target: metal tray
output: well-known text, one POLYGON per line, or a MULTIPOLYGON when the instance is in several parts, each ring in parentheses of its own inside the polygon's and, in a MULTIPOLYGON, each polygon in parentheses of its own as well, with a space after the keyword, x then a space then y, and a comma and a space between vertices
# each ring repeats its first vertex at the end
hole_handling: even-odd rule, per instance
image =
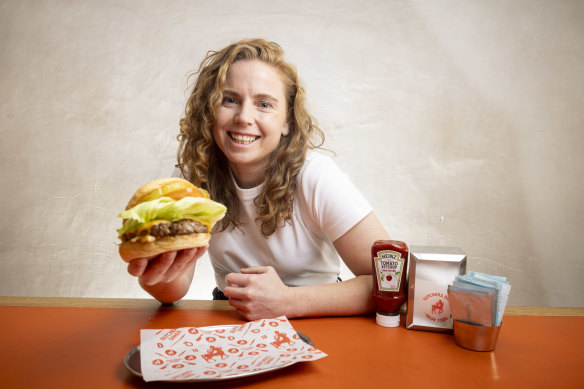
MULTIPOLYGON (((267 368, 251 372, 244 372, 235 375, 224 377, 214 377, 179 380, 174 380, 170 382, 198 382, 217 381, 234 379, 252 376, 278 370, 292 365, 299 362, 292 362, 281 366, 267 368)), ((140 346, 138 345, 127 353, 124 359, 124 364, 128 370, 137 376, 142 377, 140 355, 140 346)), ((232 328, 238 325, 219 325, 217 326, 201 327, 201 329, 211 330, 232 328)), ((314 347, 312 340, 303 333, 296 331, 301 340, 307 344, 314 347)))

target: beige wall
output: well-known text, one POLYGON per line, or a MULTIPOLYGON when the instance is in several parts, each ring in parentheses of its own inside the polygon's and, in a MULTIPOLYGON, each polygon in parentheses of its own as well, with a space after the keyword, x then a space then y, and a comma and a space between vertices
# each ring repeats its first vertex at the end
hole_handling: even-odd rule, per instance
MULTIPOLYGON (((584 306, 583 268, 584 78, 584 1, 271 1, 89 1, 0 1, 0 158, 1 164, 0 295, 120 297, 146 297, 116 254, 116 216, 135 189, 145 181, 170 174, 175 160, 177 124, 187 96, 187 74, 197 66, 206 51, 245 37, 264 37, 282 44, 290 61, 296 64, 307 89, 311 110, 326 130, 329 145, 337 152, 337 160, 370 200, 391 235, 412 244, 460 246, 469 256, 468 269, 507 276, 513 285, 510 305, 584 306)), ((201 261, 189 298, 209 298, 214 281, 207 257, 201 261)))

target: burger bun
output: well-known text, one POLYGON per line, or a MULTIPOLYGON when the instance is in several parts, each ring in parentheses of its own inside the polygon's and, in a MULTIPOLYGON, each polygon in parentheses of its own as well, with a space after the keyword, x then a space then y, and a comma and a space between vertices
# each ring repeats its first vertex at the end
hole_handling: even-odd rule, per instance
POLYGON ((191 248, 207 246, 211 237, 211 233, 195 233, 186 235, 169 236, 157 239, 151 242, 142 242, 138 241, 134 242, 129 241, 123 242, 119 245, 119 253, 121 257, 125 262, 129 262, 137 258, 153 257, 168 251, 173 251, 191 248))

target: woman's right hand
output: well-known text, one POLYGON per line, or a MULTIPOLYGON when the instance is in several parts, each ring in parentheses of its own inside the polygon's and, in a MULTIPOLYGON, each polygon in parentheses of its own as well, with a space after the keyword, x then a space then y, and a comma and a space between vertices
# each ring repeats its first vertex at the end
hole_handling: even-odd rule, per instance
POLYGON ((139 258, 132 260, 128 265, 128 272, 133 276, 138 277, 140 285, 149 293, 160 301, 165 302, 170 302, 175 301, 183 297, 187 292, 193 277, 196 261, 207 251, 207 246, 177 251, 169 251, 153 257, 139 258))

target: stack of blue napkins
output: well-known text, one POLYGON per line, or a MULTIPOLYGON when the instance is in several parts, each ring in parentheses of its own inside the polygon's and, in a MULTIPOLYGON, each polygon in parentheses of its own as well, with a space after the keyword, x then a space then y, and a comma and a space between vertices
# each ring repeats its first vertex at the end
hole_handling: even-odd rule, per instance
POLYGON ((450 308, 453 319, 470 324, 486 326, 497 326, 501 325, 511 286, 505 277, 481 273, 470 271, 468 274, 456 276, 453 284, 448 286, 448 292, 450 308))

